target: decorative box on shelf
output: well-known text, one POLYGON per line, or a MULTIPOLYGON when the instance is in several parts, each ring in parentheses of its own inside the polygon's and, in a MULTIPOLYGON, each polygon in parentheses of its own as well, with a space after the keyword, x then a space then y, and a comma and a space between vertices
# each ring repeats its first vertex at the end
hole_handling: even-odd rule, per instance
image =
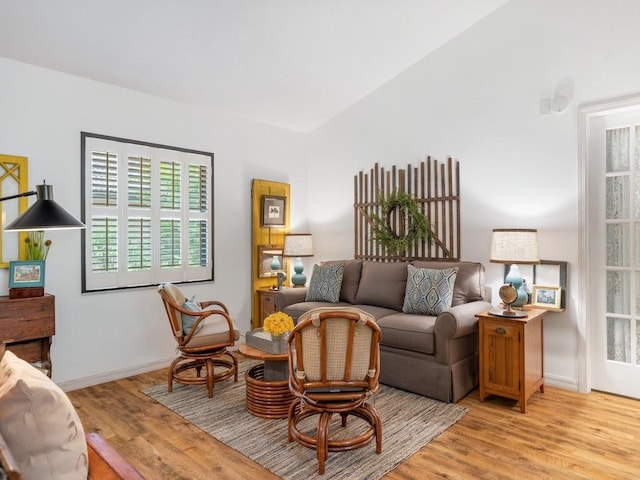
POLYGON ((285 334, 274 339, 270 333, 264 332, 262 328, 261 328, 246 332, 246 341, 247 345, 272 354, 279 354, 286 353, 288 348, 287 337, 289 337, 285 334))
POLYGON ((9 289, 9 299, 14 299, 40 297, 44 296, 44 287, 15 287, 9 289))

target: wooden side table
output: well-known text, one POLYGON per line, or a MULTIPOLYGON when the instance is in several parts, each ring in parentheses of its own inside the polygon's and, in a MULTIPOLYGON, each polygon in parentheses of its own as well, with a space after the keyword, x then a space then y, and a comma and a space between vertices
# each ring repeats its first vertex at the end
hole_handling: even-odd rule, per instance
POLYGON ((264 319, 270 314, 276 312, 275 299, 280 290, 274 290, 270 288, 261 288, 257 290, 258 294, 258 300, 259 304, 258 313, 258 325, 253 328, 262 328, 264 319))
POLYGON ((479 322, 480 376, 479 395, 480 401, 484 401, 488 394, 496 395, 517 400, 522 413, 526 413, 526 403, 536 390, 544 391, 543 360, 543 318, 546 310, 532 309, 527 311, 527 317, 515 318, 495 316, 485 312, 477 315, 479 322))
POLYGON ((8 349, 21 358, 33 364, 46 373, 50 378, 52 368, 50 356, 50 346, 52 342, 52 337, 55 333, 55 299, 53 295, 45 294, 44 296, 36 297, 10 299, 6 296, 0 296, 0 342, 6 343, 8 349))
POLYGON ((260 360, 264 362, 253 367, 245 373, 246 389, 246 407, 249 413, 262 418, 273 419, 287 417, 289 407, 294 398, 289 389, 288 374, 288 353, 272 354, 241 343, 239 349, 240 353, 249 358, 260 360))

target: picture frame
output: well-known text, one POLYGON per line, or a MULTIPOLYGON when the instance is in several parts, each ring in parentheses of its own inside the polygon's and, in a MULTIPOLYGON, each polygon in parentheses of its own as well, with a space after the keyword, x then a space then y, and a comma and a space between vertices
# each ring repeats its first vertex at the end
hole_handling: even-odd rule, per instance
MULTIPOLYGON (((523 278, 527 280, 527 284, 530 288, 534 285, 560 286, 561 291, 561 300, 560 309, 566 309, 567 278, 568 262, 564 261, 548 260, 541 259, 538 264, 526 265, 518 265, 523 278)), ((510 265, 505 263, 504 270, 504 281, 506 284, 506 277, 509 273, 510 265)))
POLYGON ((45 261, 41 260, 25 260, 23 261, 11 261, 9 268, 9 288, 34 287, 44 287, 45 279, 45 261))
POLYGON ((531 302, 532 306, 547 308, 554 308, 558 309, 561 308, 561 304, 562 290, 560 286, 533 285, 532 292, 532 298, 531 302))
MULTIPOLYGON (((23 196, 10 201, 0 202, 0 268, 8 270, 11 258, 24 258, 24 252, 22 246, 27 235, 26 232, 5 232, 4 227, 26 211, 29 205, 27 196, 23 196)), ((2 197, 6 196, 17 195, 28 190, 28 157, 0 154, 0 192, 2 197)))
POLYGON ((263 195, 261 199, 261 227, 285 227, 286 223, 286 197, 282 196, 263 195))

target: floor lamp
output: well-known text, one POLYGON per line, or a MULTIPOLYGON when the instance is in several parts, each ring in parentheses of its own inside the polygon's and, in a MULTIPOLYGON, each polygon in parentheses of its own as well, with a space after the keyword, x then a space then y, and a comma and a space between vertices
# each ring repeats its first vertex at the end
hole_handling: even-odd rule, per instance
POLYGON ((65 209, 53 200, 53 187, 44 183, 41 185, 37 185, 36 190, 0 198, 0 202, 11 199, 30 196, 37 195, 37 201, 29 208, 6 226, 3 230, 10 231, 32 231, 62 229, 78 229, 85 228, 84 224, 78 220, 65 209))
MULTIPOLYGON (((80 229, 85 228, 84 224, 78 220, 64 208, 53 200, 53 187, 44 183, 36 186, 36 190, 8 196, 0 198, 0 202, 17 198, 37 195, 37 201, 23 213, 7 225, 3 230, 7 231, 39 231, 61 229, 80 229)), ((44 288, 30 286, 26 284, 22 288, 9 288, 9 299, 40 296, 44 295, 44 288)), ((40 275, 44 275, 44 261, 40 268, 40 275)))

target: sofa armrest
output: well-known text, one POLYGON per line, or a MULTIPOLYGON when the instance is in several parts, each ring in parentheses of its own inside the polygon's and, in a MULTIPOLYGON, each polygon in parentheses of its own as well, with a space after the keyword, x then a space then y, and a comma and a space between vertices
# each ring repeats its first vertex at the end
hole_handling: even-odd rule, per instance
POLYGON ((435 329, 435 334, 436 338, 454 338, 464 336, 474 332, 478 330, 478 320, 475 315, 491 308, 491 303, 480 300, 460 305, 455 306, 442 313, 436 318, 435 329))
POLYGON ((435 358, 438 363, 449 365, 461 358, 469 354, 469 350, 473 347, 476 352, 478 348, 478 343, 477 334, 475 339, 465 339, 463 338, 478 332, 478 321, 476 314, 488 310, 493 306, 488 302, 481 300, 455 306, 437 316, 434 329, 435 345, 435 358))
POLYGON ((275 298, 275 305, 276 311, 282 311, 288 306, 297 303, 304 302, 306 297, 307 287, 297 287, 295 288, 286 288, 279 291, 275 298))

